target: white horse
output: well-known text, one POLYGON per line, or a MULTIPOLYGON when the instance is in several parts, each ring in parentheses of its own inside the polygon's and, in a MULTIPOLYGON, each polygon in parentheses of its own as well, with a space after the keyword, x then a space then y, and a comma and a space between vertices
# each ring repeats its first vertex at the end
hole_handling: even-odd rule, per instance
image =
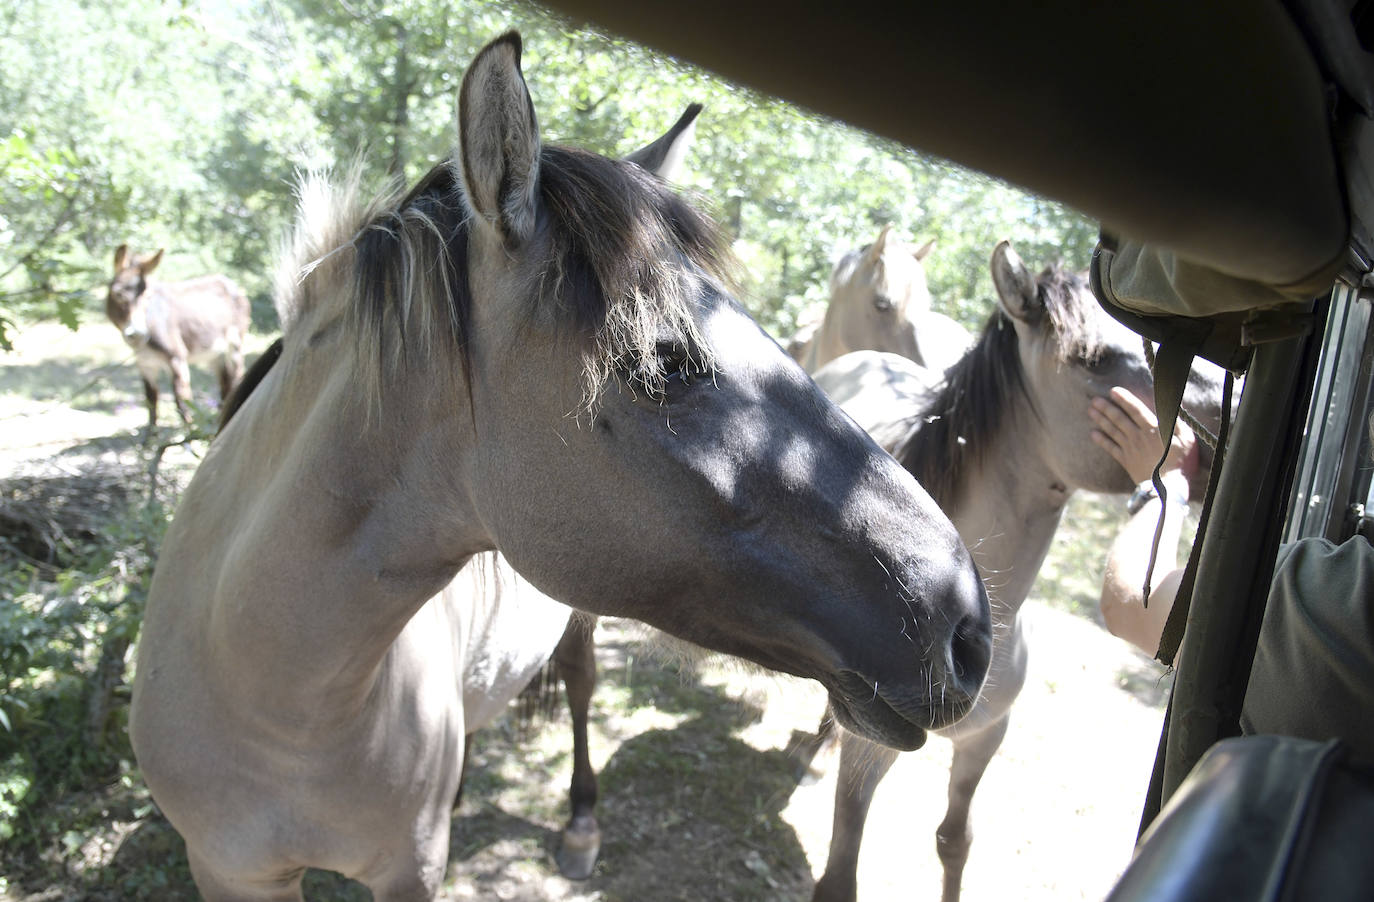
MULTIPOLYGON (((210 447, 169 528, 149 591, 129 722, 134 749, 154 799, 182 836, 197 885, 209 900, 298 900, 305 868, 337 870, 387 900, 432 899, 443 880, 465 736, 517 691, 533 662, 548 656, 568 616, 550 597, 591 612, 636 617, 680 638, 824 684, 843 724, 880 743, 909 749, 969 711, 980 691, 992 645, 985 590, 959 535, 918 483, 833 404, 728 295, 718 231, 640 164, 542 144, 520 66, 520 37, 508 33, 478 53, 459 89, 459 151, 403 195, 361 204, 353 192, 306 185, 294 259, 278 301, 285 331, 279 352, 245 378, 248 393, 210 447), (529 586, 489 557, 483 570, 459 572, 495 550, 529 586)), ((662 139, 635 160, 668 152, 662 139)))
MULTIPOLYGON (((1125 494, 1134 484, 1119 464, 1091 440, 1088 402, 1118 384, 1147 399, 1154 393, 1140 338, 1104 313, 1080 277, 1053 266, 1034 277, 1005 240, 992 252, 991 267, 999 304, 973 348, 940 379, 898 355, 862 351, 841 357, 814 375, 817 383, 916 476, 950 516, 987 579, 994 620, 994 656, 984 693, 968 718, 939 732, 953 742, 947 813, 937 832, 937 848, 944 867, 944 902, 956 902, 971 840, 969 809, 979 781, 1006 734, 1012 705, 1024 683, 1028 653, 1019 613, 1047 553, 1067 501, 1076 489, 1125 494)), ((830 850, 825 872, 815 887, 813 902, 852 902, 857 896, 856 869, 865 818, 875 790, 897 753, 847 733, 841 737, 841 761, 830 850)), ((1219 419, 1218 382, 1200 373, 1184 401, 1214 425, 1219 419)), ((833 724, 823 723, 813 753, 833 735, 833 724)))
POLYGON ((830 278, 830 301, 820 321, 801 328, 789 343, 788 352, 811 373, 841 355, 860 349, 898 353, 939 374, 960 358, 972 342, 968 332, 951 318, 931 310, 931 300, 922 263, 934 248, 934 239, 916 248, 892 233, 891 226, 885 226, 872 246, 848 252, 837 263, 830 278))

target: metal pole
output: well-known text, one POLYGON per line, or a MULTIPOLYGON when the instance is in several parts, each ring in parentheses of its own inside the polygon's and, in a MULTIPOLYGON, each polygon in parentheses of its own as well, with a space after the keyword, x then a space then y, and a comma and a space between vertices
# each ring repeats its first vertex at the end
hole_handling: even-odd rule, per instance
POLYGON ((1239 732, 1239 716, 1267 596, 1321 341, 1321 324, 1309 335, 1258 345, 1248 373, 1233 434, 1230 439, 1203 548, 1171 702, 1172 709, 1164 755, 1163 799, 1165 803, 1213 742, 1239 732))

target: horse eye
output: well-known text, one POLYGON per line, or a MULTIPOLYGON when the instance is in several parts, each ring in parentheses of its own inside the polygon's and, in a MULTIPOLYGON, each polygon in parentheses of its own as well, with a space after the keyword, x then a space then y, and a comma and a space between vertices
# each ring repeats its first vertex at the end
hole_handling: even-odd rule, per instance
POLYGON ((633 387, 643 392, 652 400, 660 402, 668 399, 675 390, 692 384, 696 376, 704 371, 687 346, 677 341, 663 340, 656 343, 652 361, 643 358, 627 361, 623 367, 624 376, 633 387))
POLYGON ((694 362, 687 347, 677 342, 661 341, 657 343, 655 352, 664 373, 670 378, 677 375, 686 375, 686 371, 692 368, 694 362))
POLYGON ((1114 349, 1104 348, 1092 357, 1083 362, 1085 367, 1091 372, 1098 374, 1106 373, 1116 368, 1124 356, 1121 352, 1114 349))

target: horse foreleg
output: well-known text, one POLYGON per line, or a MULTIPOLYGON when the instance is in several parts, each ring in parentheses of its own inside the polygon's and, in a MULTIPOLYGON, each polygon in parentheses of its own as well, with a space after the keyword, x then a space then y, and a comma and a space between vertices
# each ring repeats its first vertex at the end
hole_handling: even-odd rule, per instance
POLYGON ((475 734, 469 733, 464 736, 463 756, 458 781, 458 785, 452 806, 452 811, 457 812, 461 805, 470 761, 473 736, 475 734))
POLYGON ((218 370, 221 405, 225 402, 241 380, 244 372, 244 358, 241 348, 236 347, 227 352, 222 359, 218 370))
POLYGON ((588 737, 588 720, 590 703, 596 680, 595 644, 594 637, 595 618, 574 615, 553 655, 566 690, 573 730, 574 760, 570 791, 571 816, 563 832, 555 858, 561 873, 567 878, 581 880, 590 877, 599 855, 601 836, 595 813, 598 791, 597 778, 590 761, 588 737))
POLYGON ((799 785, 809 785, 819 781, 824 773, 824 757, 838 741, 838 729, 828 704, 815 733, 810 737, 796 744, 789 753, 793 766, 796 780, 799 785), (822 759, 822 763, 817 763, 818 758, 822 759))
POLYGON ((948 795, 947 815, 936 830, 937 850, 943 866, 943 883, 942 902, 959 902, 962 875, 971 845, 970 809, 974 793, 989 763, 1005 737, 1009 721, 1008 713, 978 733, 954 738, 948 795))
POLYGON ((844 731, 840 731, 840 765, 836 789, 831 842, 825 871, 816 884, 812 896, 813 902, 854 902, 857 895, 857 864, 866 818, 877 787, 896 759, 899 752, 876 744, 844 731))
POLYGON ((302 902, 301 880, 304 874, 304 867, 288 873, 273 877, 249 878, 242 876, 231 877, 213 867, 188 846, 187 857, 193 879, 200 894, 208 902, 302 902))

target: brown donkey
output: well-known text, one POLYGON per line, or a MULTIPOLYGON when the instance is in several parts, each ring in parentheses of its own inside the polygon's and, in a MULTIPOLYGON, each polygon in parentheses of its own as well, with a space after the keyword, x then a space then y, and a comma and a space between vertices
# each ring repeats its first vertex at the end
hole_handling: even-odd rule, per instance
POLYGON ((250 309, 246 295, 238 285, 223 275, 212 275, 179 282, 153 282, 148 277, 161 261, 163 250, 144 256, 132 255, 124 244, 115 251, 113 278, 108 288, 106 314, 137 354, 136 363, 142 377, 149 413, 149 430, 156 426, 159 375, 169 370, 177 409, 184 423, 189 420, 190 377, 189 362, 216 362, 222 402, 239 382, 243 372, 242 344, 250 323, 250 309))

